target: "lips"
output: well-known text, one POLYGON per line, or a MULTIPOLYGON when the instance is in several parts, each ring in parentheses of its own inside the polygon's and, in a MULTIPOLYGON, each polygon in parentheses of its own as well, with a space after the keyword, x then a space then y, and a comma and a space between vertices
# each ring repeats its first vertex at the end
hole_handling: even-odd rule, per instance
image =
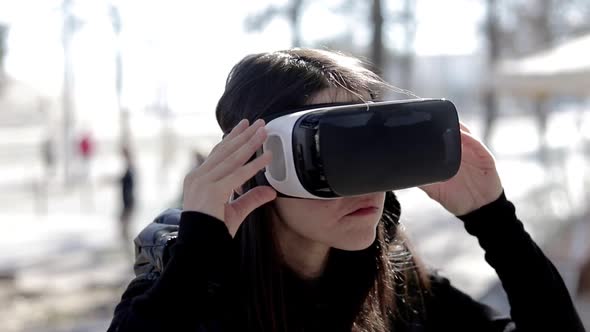
POLYGON ((376 206, 369 204, 367 204, 359 207, 347 214, 345 215, 348 216, 361 216, 370 215, 378 212, 379 208, 376 206))

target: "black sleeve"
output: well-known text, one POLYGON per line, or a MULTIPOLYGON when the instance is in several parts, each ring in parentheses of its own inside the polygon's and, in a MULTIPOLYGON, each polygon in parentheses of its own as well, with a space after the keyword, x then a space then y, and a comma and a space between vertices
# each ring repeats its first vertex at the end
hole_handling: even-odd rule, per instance
POLYGON ((476 302, 468 296, 444 282, 433 286, 435 316, 454 326, 454 331, 538 331, 566 331, 570 332, 585 331, 561 276, 524 229, 523 225, 516 217, 514 205, 508 201, 503 193, 498 200, 459 218, 464 221, 466 230, 478 239, 480 246, 485 250, 485 259, 496 271, 507 295, 511 308, 511 320, 499 317, 488 307, 476 302), (451 323, 444 315, 457 318, 451 323))
POLYGON ((442 277, 437 275, 430 276, 430 294, 426 314, 426 331, 432 332, 437 331, 453 331, 457 332, 461 331, 494 332, 506 332, 515 331, 514 323, 508 317, 504 317, 490 307, 476 301, 468 295, 452 286, 448 279, 442 277))
POLYGON ((177 241, 172 249, 171 258, 160 277, 154 280, 135 280, 128 286, 115 310, 115 314, 108 331, 135 331, 154 332, 193 329, 215 319, 220 286, 228 276, 231 245, 231 237, 224 223, 217 219, 202 213, 184 211, 181 215, 177 241))

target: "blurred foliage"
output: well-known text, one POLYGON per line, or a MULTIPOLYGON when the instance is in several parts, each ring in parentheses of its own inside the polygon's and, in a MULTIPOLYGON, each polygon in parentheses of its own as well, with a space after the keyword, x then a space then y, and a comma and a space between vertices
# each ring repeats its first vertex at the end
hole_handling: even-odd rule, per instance
POLYGON ((502 0, 496 1, 500 32, 501 51, 503 56, 521 56, 551 47, 562 40, 590 32, 590 0, 502 0))

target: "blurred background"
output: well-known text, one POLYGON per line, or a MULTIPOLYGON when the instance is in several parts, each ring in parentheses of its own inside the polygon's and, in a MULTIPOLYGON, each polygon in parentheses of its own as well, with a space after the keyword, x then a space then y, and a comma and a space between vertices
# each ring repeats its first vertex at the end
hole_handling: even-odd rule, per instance
MULTIPOLYGON (((590 307, 586 292, 590 287, 590 188, 590 2, 586 0, 273 0, 162 1, 0 0, 0 286, 0 331, 105 331, 123 289, 132 278, 132 238, 160 212, 180 204, 182 178, 221 137, 213 112, 230 68, 246 54, 301 46, 340 50, 369 60, 388 82, 422 97, 444 97, 455 102, 462 120, 494 152, 507 194, 532 236, 558 266, 585 322, 590 321, 590 307)), ((440 269, 457 287, 507 313, 508 306, 493 270, 484 262, 483 252, 457 221, 416 188, 398 192, 403 208, 402 219, 415 246, 427 263, 440 269)))

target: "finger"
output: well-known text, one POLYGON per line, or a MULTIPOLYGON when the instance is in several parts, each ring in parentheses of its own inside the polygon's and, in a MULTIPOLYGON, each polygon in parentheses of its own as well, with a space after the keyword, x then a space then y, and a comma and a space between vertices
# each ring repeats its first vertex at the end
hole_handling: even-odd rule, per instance
POLYGON ((230 132, 229 134, 222 138, 221 142, 220 142, 213 147, 209 153, 208 156, 202 164, 206 163, 210 158, 210 157, 218 152, 221 148, 238 135, 242 133, 244 130, 248 128, 249 124, 249 123, 247 119, 242 119, 230 132))
POLYGON ((224 144, 220 145, 215 153, 212 153, 204 166, 203 171, 208 171, 217 166, 230 155, 238 149, 253 136, 255 135, 257 131, 260 127, 264 126, 264 120, 258 120, 252 124, 252 125, 229 141, 224 144))
POLYGON ((230 132, 223 140, 228 141, 232 139, 248 128, 250 122, 246 119, 242 119, 230 132))
POLYGON ((270 151, 266 151, 260 156, 245 165, 242 166, 237 170, 230 175, 224 178, 223 181, 226 181, 231 188, 234 188, 243 184, 250 179, 257 173, 262 169, 268 165, 272 160, 272 155, 270 151))
POLYGON ((277 195, 276 191, 272 187, 266 186, 259 186, 250 190, 240 197, 234 201, 230 203, 236 214, 236 220, 243 220, 249 214, 257 208, 275 199, 277 195))
POLYGON ((245 141, 249 139, 249 137, 250 137, 255 134, 257 130, 261 127, 264 127, 265 123, 263 119, 259 119, 254 122, 243 132, 238 135, 237 135, 228 142, 228 146, 230 147, 234 146, 238 146, 245 141))
POLYGON ((433 183, 435 184, 430 184, 417 187, 430 197, 434 197, 438 194, 440 186, 440 183, 433 183))
POLYGON ((228 157, 206 176, 213 181, 216 181, 235 172, 240 167, 246 163, 254 154, 257 150, 261 148, 267 136, 266 131, 264 127, 260 127, 252 137, 247 142, 243 143, 241 147, 228 157))
POLYGON ((463 131, 465 132, 461 132, 461 142, 463 145, 476 147, 478 146, 482 146, 485 150, 485 147, 482 142, 475 137, 474 137, 471 133, 463 131))
POLYGON ((467 125, 462 122, 459 122, 460 126, 460 129, 466 132, 471 134, 471 130, 467 127, 467 125))
POLYGON ((466 132, 462 132, 461 137, 461 141, 463 146, 462 151, 463 149, 463 154, 470 154, 479 158, 490 158, 491 160, 495 160, 494 156, 488 148, 480 141, 472 135, 466 132))
POLYGON ((241 133, 246 129, 247 129, 249 125, 249 121, 247 119, 243 119, 230 131, 231 132, 224 137, 223 137, 222 141, 213 148, 210 154, 217 150, 222 146, 230 141, 241 133))

